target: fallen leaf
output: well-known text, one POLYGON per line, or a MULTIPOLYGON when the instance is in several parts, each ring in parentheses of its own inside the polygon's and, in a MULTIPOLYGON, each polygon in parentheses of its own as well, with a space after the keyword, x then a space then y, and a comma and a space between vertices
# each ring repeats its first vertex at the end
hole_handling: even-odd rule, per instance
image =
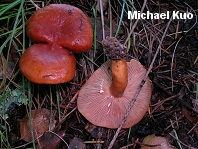
MULTIPOLYGON (((44 133, 50 129, 51 130, 53 130, 55 127, 56 120, 55 120, 53 115, 51 115, 49 110, 44 108, 40 108, 40 109, 33 110, 31 111, 32 127, 33 132, 34 136, 34 139, 36 139, 43 135, 44 133), (50 118, 51 120, 51 126, 50 123, 50 118), (50 128, 49 126, 50 124, 50 128)), ((31 131, 30 122, 29 114, 26 114, 24 118, 20 121, 20 130, 21 138, 19 138, 25 141, 28 142, 32 141, 32 135, 31 131)))
POLYGON ((92 137, 101 139, 102 138, 106 138, 106 135, 105 128, 96 126, 90 123, 87 123, 86 127, 85 125, 85 130, 88 130, 86 131, 90 133, 92 137))
POLYGON ((176 149, 175 147, 170 145, 168 141, 165 137, 156 136, 153 134, 151 135, 150 135, 144 138, 143 142, 145 145, 140 148, 142 149, 176 149))
POLYGON ((198 121, 196 117, 192 117, 191 112, 187 109, 184 107, 182 107, 182 114, 194 125, 196 125, 193 130, 196 138, 198 139, 198 124, 197 126, 198 121))
POLYGON ((184 107, 182 107, 182 113, 191 123, 195 123, 196 122, 196 118, 191 116, 191 112, 184 107))
POLYGON ((74 137, 70 142, 69 144, 69 148, 72 149, 85 149, 86 147, 86 146, 83 141, 84 140, 82 140, 79 138, 74 137))
POLYGON ((38 149, 59 149, 61 146, 63 142, 61 139, 62 138, 65 136, 65 131, 63 130, 57 130, 59 131, 51 132, 46 132, 38 139, 38 143, 36 147, 38 149))

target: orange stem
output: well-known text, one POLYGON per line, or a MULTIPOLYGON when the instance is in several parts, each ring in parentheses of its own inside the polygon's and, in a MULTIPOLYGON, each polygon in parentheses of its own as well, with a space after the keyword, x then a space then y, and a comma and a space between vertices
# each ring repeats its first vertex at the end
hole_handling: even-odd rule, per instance
POLYGON ((111 94, 115 97, 121 97, 123 94, 128 83, 128 79, 127 64, 126 60, 117 60, 119 61, 112 60, 111 66, 112 78, 112 82, 109 88, 111 94))

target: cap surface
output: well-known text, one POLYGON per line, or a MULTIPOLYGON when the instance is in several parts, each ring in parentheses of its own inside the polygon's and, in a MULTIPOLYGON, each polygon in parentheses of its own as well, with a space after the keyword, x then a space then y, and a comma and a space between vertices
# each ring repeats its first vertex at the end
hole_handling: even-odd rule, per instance
MULTIPOLYGON (((111 61, 105 62, 101 67, 96 70, 85 84, 81 89, 78 96, 77 104, 79 112, 90 122, 98 126, 110 128, 118 128, 120 123, 121 123, 128 108, 130 102, 134 96, 143 78, 146 73, 146 69, 136 60, 133 59, 129 62, 127 62, 128 68, 128 84, 126 88, 122 97, 116 98, 111 95, 109 91, 109 87, 112 82, 111 71, 110 69, 111 61)), ((148 109, 150 101, 152 89, 150 79, 148 78, 145 83, 140 92, 128 116, 123 128, 128 128, 134 125, 140 121, 143 117, 148 109)))
POLYGON ((91 48, 93 39, 93 31, 88 18, 81 10, 73 6, 65 4, 52 4, 38 10, 31 16, 27 22, 27 34, 31 40, 37 43, 39 42, 48 43, 55 43, 60 46, 64 47, 69 50, 79 53, 88 51, 91 48))
POLYGON ((42 84, 57 84, 66 82, 70 81, 73 77, 75 72, 76 60, 74 56, 69 54, 69 51, 55 44, 49 45, 51 44, 34 44, 25 51, 21 57, 19 64, 20 70, 21 72, 26 78, 35 83, 42 84))

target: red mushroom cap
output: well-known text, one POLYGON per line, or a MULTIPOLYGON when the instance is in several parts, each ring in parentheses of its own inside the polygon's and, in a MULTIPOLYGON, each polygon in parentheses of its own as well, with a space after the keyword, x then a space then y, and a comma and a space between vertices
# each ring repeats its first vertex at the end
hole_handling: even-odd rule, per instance
POLYGON ((93 31, 88 18, 81 10, 73 6, 65 4, 52 4, 40 9, 33 14, 29 19, 27 23, 27 34, 31 40, 37 43, 56 43, 56 44, 74 52, 79 53, 88 51, 91 48, 93 39, 93 31))
POLYGON ((25 76, 31 81, 35 83, 42 84, 57 84, 66 82, 70 81, 73 77, 75 72, 76 60, 74 56, 69 54, 69 51, 55 44, 51 45, 47 44, 35 44, 28 48, 21 57, 19 64, 20 70, 24 76, 25 76))
MULTIPOLYGON (((109 86, 111 85, 112 81, 111 70, 110 72, 111 61, 105 62, 101 67, 96 70, 85 84, 81 89, 78 96, 77 104, 79 112, 90 122, 95 125, 103 127, 112 128, 117 128, 123 119, 126 112, 129 106, 130 101, 131 101, 135 94, 143 78, 146 73, 146 69, 136 60, 133 59, 129 62, 127 62, 128 68, 128 83, 126 88, 122 96, 118 98, 112 96, 109 90, 109 86)), ((127 118, 123 128, 128 128, 134 125, 140 121, 143 117, 148 109, 150 101, 152 89, 150 79, 148 78, 145 83, 140 92, 127 118)))
POLYGON ((19 65, 21 72, 25 76, 31 81, 35 83, 44 84, 55 84, 67 82, 73 78, 75 69, 76 61, 74 56, 69 54, 69 51, 78 52, 76 53, 84 52, 88 51, 92 45, 93 35, 93 31, 88 18, 81 10, 77 8, 70 5, 64 4, 52 4, 40 9, 33 14, 29 19, 27 23, 27 34, 31 40, 35 42, 36 44, 30 47, 25 51, 20 60, 19 65))

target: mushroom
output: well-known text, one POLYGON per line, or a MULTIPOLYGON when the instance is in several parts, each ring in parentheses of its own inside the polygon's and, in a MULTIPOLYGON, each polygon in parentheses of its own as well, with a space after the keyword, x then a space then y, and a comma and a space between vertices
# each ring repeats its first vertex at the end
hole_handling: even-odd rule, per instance
POLYGON ((76 60, 74 56, 75 55, 70 55, 68 50, 66 50, 62 47, 58 46, 55 44, 50 45, 46 44, 34 44, 27 49, 22 56, 19 63, 22 74, 28 79, 32 81, 33 82, 40 84, 55 84, 62 83, 70 81, 73 77, 75 72, 75 68, 76 60))
POLYGON ((23 75, 27 77, 31 81, 35 83, 42 84, 56 84, 70 81, 74 76, 76 61, 73 52, 78 53, 85 52, 89 50, 92 45, 93 35, 93 31, 88 18, 81 10, 73 6, 65 4, 52 4, 38 10, 31 16, 27 22, 27 35, 35 44, 27 49, 21 57, 19 64, 20 69, 23 75))
MULTIPOLYGON (((103 41, 103 45, 105 49, 106 53, 111 59, 103 64, 96 70, 84 85, 81 89, 78 96, 77 104, 79 112, 85 117, 88 121, 97 126, 109 128, 118 128, 129 106, 130 102, 134 96, 140 84, 146 73, 146 69, 142 66, 140 62, 134 59, 131 59, 130 62, 126 62, 126 51, 124 46, 115 38, 110 37, 103 41)), ((148 109, 150 101, 152 89, 151 82, 148 77, 135 101, 133 106, 122 128, 128 128, 134 125, 140 121, 143 117, 148 109)))

